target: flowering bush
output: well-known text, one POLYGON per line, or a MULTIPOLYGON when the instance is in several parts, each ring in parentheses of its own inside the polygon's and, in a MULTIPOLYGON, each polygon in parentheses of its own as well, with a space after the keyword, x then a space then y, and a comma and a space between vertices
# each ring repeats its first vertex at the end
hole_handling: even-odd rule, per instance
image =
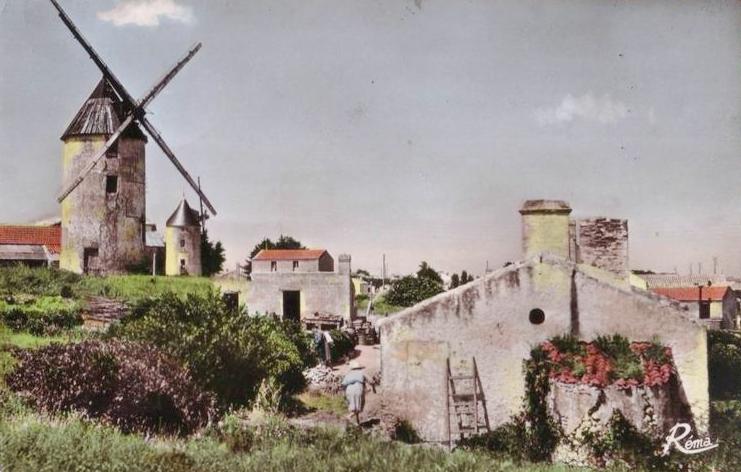
POLYGON ((214 401, 211 395, 203 392, 192 380, 190 374, 173 360, 153 347, 136 343, 115 341, 111 342, 87 341, 73 344, 53 344, 37 350, 13 350, 18 362, 14 370, 6 376, 7 386, 41 410, 55 412, 77 411, 90 418, 98 418, 127 432, 158 432, 186 434, 206 424, 214 414, 214 401))
POLYGON ((594 342, 586 343, 569 336, 557 337, 543 343, 542 347, 548 359, 549 378, 560 382, 576 384, 580 383, 600 387, 612 384, 625 389, 642 385, 649 386, 663 385, 668 382, 673 372, 671 349, 649 342, 631 342, 618 335, 603 337, 598 337, 594 342))

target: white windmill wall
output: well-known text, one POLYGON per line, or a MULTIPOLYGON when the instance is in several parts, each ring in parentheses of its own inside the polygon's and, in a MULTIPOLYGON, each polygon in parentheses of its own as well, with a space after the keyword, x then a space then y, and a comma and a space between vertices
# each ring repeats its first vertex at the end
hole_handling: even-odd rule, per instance
MULTIPOLYGON (((119 141, 117 158, 102 158, 74 191, 62 201, 62 249, 60 257, 60 268, 81 274, 85 269, 85 249, 97 250, 97 258, 89 257, 89 272, 105 274, 125 272, 129 267, 142 261, 145 255, 144 226, 146 212, 145 191, 145 144, 144 140, 121 137, 119 141), (107 193, 107 176, 116 176, 117 188, 115 193, 107 193)), ((87 136, 65 139, 63 147, 63 182, 67 183, 76 177, 93 156, 105 143, 104 136, 87 136)))

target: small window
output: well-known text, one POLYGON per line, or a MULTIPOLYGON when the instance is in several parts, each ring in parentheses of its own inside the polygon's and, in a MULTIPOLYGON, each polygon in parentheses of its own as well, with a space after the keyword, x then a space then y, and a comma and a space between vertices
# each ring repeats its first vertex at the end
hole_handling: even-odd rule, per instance
POLYGON ((180 239, 180 247, 183 248, 185 247, 185 239, 180 239))
POLYGON ((710 302, 706 301, 700 301, 699 304, 699 315, 700 319, 709 319, 710 317, 710 302))
POLYGON ((113 159, 118 158, 119 153, 118 146, 118 140, 116 140, 108 149, 106 152, 106 158, 113 159))
POLYGON ((118 181, 117 176, 113 175, 110 175, 106 177, 106 193, 110 194, 114 194, 117 193, 117 187, 118 181))
POLYGON ((292 265, 293 271, 297 271, 299 267, 299 262, 297 261, 293 261, 293 267, 292 265))
POLYGON ((543 323, 545 319, 545 314, 542 309, 537 308, 530 310, 529 317, 529 321, 533 324, 534 324, 538 325, 543 323))
POLYGON ((277 271, 277 261, 271 261, 270 266, 271 272, 273 272, 277 271))
POLYGON ((185 267, 186 262, 185 259, 180 259, 180 265, 181 267, 185 267))

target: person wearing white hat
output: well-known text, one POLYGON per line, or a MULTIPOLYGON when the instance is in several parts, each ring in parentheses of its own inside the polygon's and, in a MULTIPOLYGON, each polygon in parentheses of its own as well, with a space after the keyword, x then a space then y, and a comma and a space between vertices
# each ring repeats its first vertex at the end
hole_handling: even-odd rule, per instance
POLYGON ((363 408, 364 404, 365 385, 366 381, 365 376, 362 370, 364 368, 355 359, 349 363, 350 370, 344 377, 342 384, 345 389, 346 398, 348 403, 348 409, 351 414, 355 416, 357 424, 360 424, 359 415, 363 408))

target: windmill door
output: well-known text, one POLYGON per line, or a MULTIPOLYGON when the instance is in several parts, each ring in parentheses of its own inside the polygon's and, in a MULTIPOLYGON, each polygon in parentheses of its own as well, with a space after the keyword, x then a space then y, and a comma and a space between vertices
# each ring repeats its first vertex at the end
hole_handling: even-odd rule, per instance
POLYGON ((84 248, 84 261, 83 272, 86 274, 96 274, 99 270, 99 253, 98 248, 84 248))

